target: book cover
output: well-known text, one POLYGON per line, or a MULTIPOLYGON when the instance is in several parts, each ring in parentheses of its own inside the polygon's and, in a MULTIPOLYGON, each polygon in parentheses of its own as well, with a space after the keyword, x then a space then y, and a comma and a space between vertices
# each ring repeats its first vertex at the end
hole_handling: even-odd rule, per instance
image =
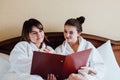
POLYGON ((34 50, 33 57, 31 70, 31 74, 33 74, 40 75, 41 77, 46 79, 48 74, 52 74, 51 73, 55 75, 56 76, 58 80, 62 80, 66 78, 68 78, 68 76, 72 73, 77 73, 78 69, 80 69, 82 67, 86 66, 87 61, 89 56, 92 49, 87 49, 82 51, 74 53, 73 53, 69 55, 60 55, 52 53, 47 53, 35 51, 34 50))

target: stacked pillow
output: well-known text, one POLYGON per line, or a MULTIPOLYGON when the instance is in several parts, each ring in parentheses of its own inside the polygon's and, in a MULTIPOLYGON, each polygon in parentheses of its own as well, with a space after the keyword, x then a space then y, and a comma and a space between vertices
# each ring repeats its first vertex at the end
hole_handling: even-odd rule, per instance
POLYGON ((111 46, 110 40, 108 40, 108 41, 99 47, 97 48, 101 55, 103 59, 106 66, 106 74, 103 80, 120 80, 120 68, 118 64, 114 55, 114 53, 111 46))

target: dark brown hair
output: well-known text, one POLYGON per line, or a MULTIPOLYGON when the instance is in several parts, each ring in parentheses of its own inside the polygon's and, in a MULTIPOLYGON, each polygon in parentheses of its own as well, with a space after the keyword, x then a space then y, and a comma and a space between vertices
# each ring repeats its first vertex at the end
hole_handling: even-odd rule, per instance
POLYGON ((79 17, 75 19, 76 18, 71 18, 66 21, 64 25, 64 26, 67 25, 73 26, 76 27, 78 32, 82 32, 82 24, 84 23, 85 19, 85 17, 83 16, 81 16, 79 17))
POLYGON ((21 37, 22 35, 22 41, 26 41, 30 42, 29 35, 29 34, 32 30, 33 25, 34 26, 38 28, 39 30, 43 30, 43 26, 40 21, 37 20, 33 18, 30 19, 25 21, 23 25, 22 33, 21 37))

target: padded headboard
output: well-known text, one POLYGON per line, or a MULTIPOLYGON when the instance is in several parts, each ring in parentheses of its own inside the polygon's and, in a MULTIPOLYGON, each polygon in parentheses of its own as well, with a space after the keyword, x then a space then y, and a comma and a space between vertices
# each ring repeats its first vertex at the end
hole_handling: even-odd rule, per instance
MULTIPOLYGON (((107 41, 108 40, 112 40, 111 41, 112 46, 114 53, 114 54, 119 65, 120 67, 120 41, 117 41, 106 38, 101 37, 99 36, 88 34, 82 33, 82 37, 86 39, 92 43, 95 47, 97 47, 101 45, 107 41)), ((49 42, 47 42, 47 44, 54 48, 55 48, 59 45, 62 44, 63 40, 64 41, 63 33, 61 32, 47 32, 46 34, 45 32, 47 39, 48 37, 49 42)), ((20 37, 16 37, 5 40, 0 42, 0 52, 4 53, 9 55, 11 50, 12 50, 16 43, 18 43, 20 41, 21 37, 19 36, 20 37)))

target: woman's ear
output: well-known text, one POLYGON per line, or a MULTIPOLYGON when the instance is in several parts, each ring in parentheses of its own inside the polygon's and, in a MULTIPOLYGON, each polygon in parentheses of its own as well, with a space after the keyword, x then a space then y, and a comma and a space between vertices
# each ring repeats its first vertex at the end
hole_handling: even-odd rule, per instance
POLYGON ((81 33, 82 32, 78 32, 78 37, 80 37, 81 33))

